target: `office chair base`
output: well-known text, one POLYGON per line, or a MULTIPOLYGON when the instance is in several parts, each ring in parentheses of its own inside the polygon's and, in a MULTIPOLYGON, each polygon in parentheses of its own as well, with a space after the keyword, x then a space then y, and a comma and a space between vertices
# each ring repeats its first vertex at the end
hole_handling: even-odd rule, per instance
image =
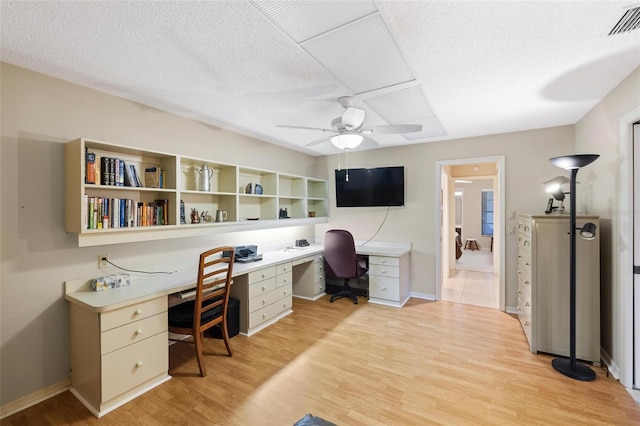
POLYGON ((353 301, 354 304, 358 304, 357 296, 350 291, 346 290, 345 290, 332 294, 330 298, 330 302, 332 303, 337 299, 344 297, 346 297, 353 301))

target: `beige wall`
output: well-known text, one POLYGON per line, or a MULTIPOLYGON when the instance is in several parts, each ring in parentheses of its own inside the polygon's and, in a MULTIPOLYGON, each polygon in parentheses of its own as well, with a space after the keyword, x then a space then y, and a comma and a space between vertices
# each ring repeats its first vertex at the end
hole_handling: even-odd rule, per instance
POLYGON ((307 226, 140 243, 78 248, 73 236, 64 232, 64 155, 62 143, 82 136, 104 141, 308 176, 321 177, 314 174, 315 158, 225 131, 217 128, 2 63, 1 74, 1 207, 0 212, 1 256, 0 295, 1 311, 0 401, 3 405, 69 378, 68 305, 63 299, 63 284, 65 280, 99 276, 105 272, 97 268, 97 254, 108 253, 112 261, 127 268, 157 271, 196 266, 197 255, 206 249, 223 244, 252 244, 265 245, 314 237, 314 226, 307 226))
MULTIPOLYGON (((511 213, 543 213, 548 197, 541 183, 558 175, 558 169, 547 161, 550 157, 573 153, 574 139, 573 125, 553 128, 399 147, 349 153, 349 167, 372 167, 405 165, 406 188, 405 207, 391 208, 386 221, 374 239, 381 241, 408 242, 412 244, 411 265, 411 289, 413 294, 432 297, 436 294, 435 261, 436 251, 434 205, 436 201, 435 174, 435 161, 505 155, 506 222, 504 229, 511 225, 517 226, 517 219, 509 219, 511 213)), ((328 223, 315 226, 318 235, 331 228, 348 228, 357 240, 367 240, 375 235, 386 214, 387 208, 335 208, 334 171, 340 163, 344 168, 346 159, 344 154, 320 158, 330 179, 330 218, 328 223)), ((515 309, 517 282, 517 235, 506 235, 506 309, 515 309)))
MULTIPOLYGON (((104 271, 97 269, 97 254, 109 253, 111 260, 129 268, 155 270, 194 266, 197 253, 216 245, 256 243, 262 245, 302 238, 321 237, 326 229, 340 227, 349 228, 360 241, 373 237, 387 211, 383 208, 335 208, 333 172, 339 162, 346 166, 345 156, 312 157, 222 130, 217 128, 2 63, 1 76, 2 101, 0 166, 0 200, 1 262, 0 289, 1 317, 0 404, 6 404, 69 378, 68 306, 63 299, 64 280, 96 276, 104 271), (330 179, 330 223, 323 225, 238 233, 109 246, 78 248, 72 236, 64 232, 63 179, 63 143, 80 136, 122 144, 284 172, 330 179)), ((404 165, 406 172, 406 207, 392 209, 375 240, 408 242, 412 243, 411 286, 412 294, 432 297, 435 293, 435 161, 503 155, 506 159, 506 194, 507 226, 517 224, 508 213, 542 213, 547 198, 541 183, 559 174, 557 169, 548 162, 548 158, 574 152, 574 126, 553 128, 351 153, 348 160, 351 167, 404 165)), ((516 236, 506 235, 506 304, 508 308, 516 305, 516 236)))
POLYGON ((615 373, 622 372, 620 379, 625 385, 630 386, 632 340, 632 299, 629 292, 631 288, 633 216, 631 205, 632 160, 631 137, 627 132, 632 122, 640 120, 640 68, 637 68, 601 102, 576 124, 576 152, 599 154, 600 159, 578 172, 578 197, 576 201, 584 212, 600 215, 601 233, 601 320, 602 346, 612 361, 611 370, 615 373))
MULTIPOLYGON (((481 210, 482 190, 492 190, 494 184, 493 179, 475 179, 467 184, 456 184, 457 188, 463 189, 463 208, 462 237, 462 243, 465 244, 466 238, 475 238, 480 248, 488 250, 490 249, 491 238, 487 236, 482 236, 481 233, 482 228, 481 223, 481 210)), ((494 215, 497 216, 497 211, 494 215)))

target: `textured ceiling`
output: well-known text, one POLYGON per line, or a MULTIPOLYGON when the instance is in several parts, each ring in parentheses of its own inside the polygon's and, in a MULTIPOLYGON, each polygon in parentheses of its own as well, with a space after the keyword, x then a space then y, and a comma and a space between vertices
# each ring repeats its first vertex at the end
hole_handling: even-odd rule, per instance
POLYGON ((365 126, 410 122, 423 124, 424 131, 416 134, 374 136, 380 146, 393 146, 573 124, 640 64, 640 29, 612 36, 607 35, 634 0, 613 1, 312 1, 225 0, 168 2, 0 1, 1 60, 16 65, 314 155, 337 152, 330 142, 305 148, 306 144, 323 136, 321 132, 275 127, 279 124, 325 128, 343 112, 336 98, 352 94, 366 112, 365 126))

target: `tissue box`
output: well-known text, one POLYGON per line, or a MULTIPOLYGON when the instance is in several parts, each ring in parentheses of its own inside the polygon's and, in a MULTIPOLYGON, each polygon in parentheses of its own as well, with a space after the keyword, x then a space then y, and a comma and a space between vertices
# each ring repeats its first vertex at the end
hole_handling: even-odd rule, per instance
POLYGON ((130 285, 130 274, 112 274, 104 277, 96 278, 92 280, 92 289, 95 291, 101 291, 128 286, 130 285))

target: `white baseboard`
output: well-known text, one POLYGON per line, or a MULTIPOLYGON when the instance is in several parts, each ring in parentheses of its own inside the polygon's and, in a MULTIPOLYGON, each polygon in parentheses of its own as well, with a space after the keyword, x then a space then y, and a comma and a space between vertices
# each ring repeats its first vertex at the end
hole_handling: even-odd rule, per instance
POLYGON ((432 300, 432 301, 436 300, 434 294, 422 293, 411 292, 410 295, 410 297, 418 298, 419 299, 432 300))
POLYGON ((607 366, 607 370, 611 376, 615 379, 619 381, 620 379, 620 370, 616 363, 612 359, 610 355, 601 347, 601 359, 603 363, 607 366))
POLYGON ((70 378, 63 381, 55 384, 54 384, 11 402, 3 405, 0 408, 0 419, 2 419, 46 400, 67 390, 70 388, 70 378))

